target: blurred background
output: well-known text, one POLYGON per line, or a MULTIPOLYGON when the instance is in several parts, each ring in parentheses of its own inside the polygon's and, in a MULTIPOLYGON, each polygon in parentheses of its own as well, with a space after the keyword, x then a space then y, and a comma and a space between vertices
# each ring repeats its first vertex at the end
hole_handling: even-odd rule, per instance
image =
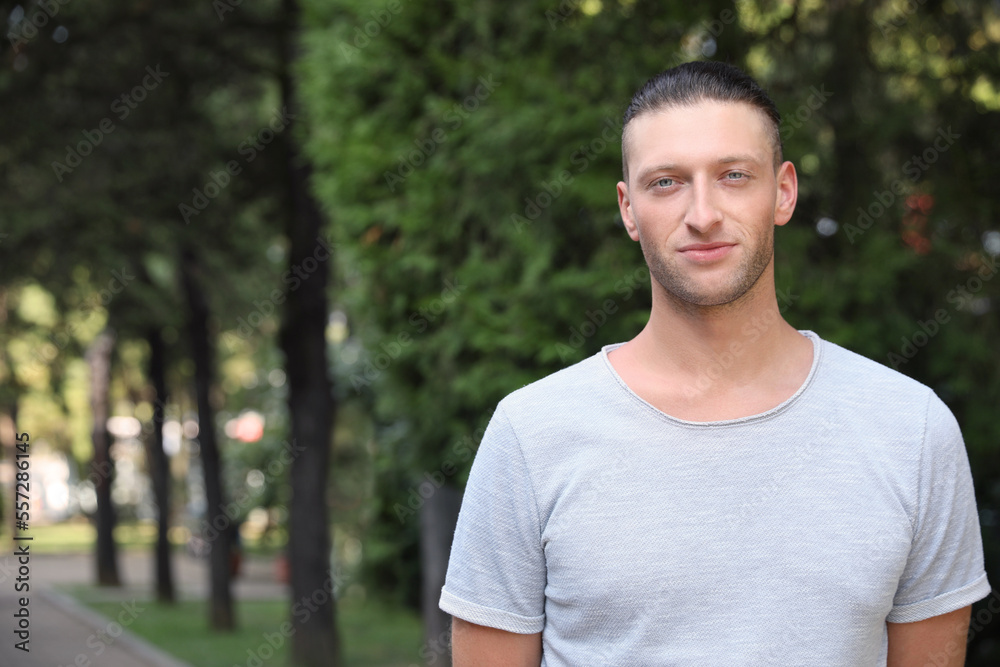
MULTIPOLYGON (((975 480, 989 574, 997 578, 1000 420, 997 184, 1000 179, 1000 2, 965 0, 750 0, 674 3, 633 0, 492 1, 204 0, 158 4, 145 0, 0 2, 6 39, 0 82, 0 439, 3 533, 20 532, 14 507, 18 433, 30 434, 30 528, 36 554, 83 570, 62 588, 97 611, 115 611, 114 589, 139 590, 148 608, 128 628, 193 665, 448 665, 448 618, 436 610, 455 519, 473 454, 497 402, 512 390, 637 334, 649 314, 649 279, 639 247, 627 240, 616 207, 622 113, 634 90, 657 71, 691 60, 720 60, 745 68, 772 94, 781 112, 784 152, 800 172, 800 199, 792 223, 776 231, 776 281, 786 320, 926 383, 950 406, 962 426, 975 480), (247 577, 273 593, 248 595, 247 577)), ((993 596, 974 606, 968 665, 997 665, 999 628, 993 596)))

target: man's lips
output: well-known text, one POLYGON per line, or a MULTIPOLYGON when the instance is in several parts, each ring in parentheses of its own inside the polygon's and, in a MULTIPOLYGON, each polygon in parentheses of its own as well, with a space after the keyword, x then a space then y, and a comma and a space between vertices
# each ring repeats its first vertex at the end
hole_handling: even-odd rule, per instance
POLYGON ((719 259, 727 255, 736 244, 724 242, 716 242, 712 243, 691 244, 681 247, 678 251, 684 256, 689 259, 697 261, 711 261, 719 259))

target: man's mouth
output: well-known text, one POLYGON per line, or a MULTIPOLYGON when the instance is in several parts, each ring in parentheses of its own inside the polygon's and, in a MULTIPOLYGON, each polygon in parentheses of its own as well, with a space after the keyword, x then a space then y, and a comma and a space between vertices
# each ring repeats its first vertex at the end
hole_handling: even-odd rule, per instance
POLYGON ((708 262, 720 259, 726 256, 736 244, 725 242, 715 242, 713 243, 707 243, 691 244, 684 246, 679 249, 680 254, 688 259, 699 262, 708 262))

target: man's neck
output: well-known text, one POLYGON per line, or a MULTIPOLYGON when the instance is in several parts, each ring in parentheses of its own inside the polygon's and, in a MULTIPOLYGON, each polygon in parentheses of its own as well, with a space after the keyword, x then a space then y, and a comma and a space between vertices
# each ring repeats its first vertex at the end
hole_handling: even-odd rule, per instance
POLYGON ((653 309, 646 327, 631 341, 610 353, 609 360, 632 390, 669 414, 698 421, 712 419, 709 415, 754 414, 776 405, 793 394, 801 386, 812 364, 812 344, 782 318, 771 277, 766 275, 738 302, 714 307, 700 307, 678 300, 654 283, 653 309))

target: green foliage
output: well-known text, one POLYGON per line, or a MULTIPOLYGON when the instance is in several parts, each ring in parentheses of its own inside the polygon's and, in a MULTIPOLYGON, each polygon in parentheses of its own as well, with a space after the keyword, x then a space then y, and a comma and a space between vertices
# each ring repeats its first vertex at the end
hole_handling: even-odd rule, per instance
MULTIPOLYGON (((770 90, 784 116, 785 156, 799 166, 800 198, 794 222, 776 231, 777 286, 795 296, 784 314, 793 323, 889 365, 921 325, 943 308, 951 319, 897 367, 936 388, 962 420, 986 507, 998 503, 983 483, 993 471, 985 458, 999 434, 993 408, 997 400, 995 332, 995 283, 987 280, 968 299, 951 292, 990 261, 981 242, 996 218, 990 192, 997 150, 986 131, 996 122, 988 81, 996 80, 1000 22, 994 9, 969 2, 902 3, 886 1, 839 4, 746 2, 665 8, 652 2, 561 3, 411 2, 381 8, 350 1, 310 4, 306 62, 299 73, 312 120, 308 149, 317 168, 314 184, 334 223, 341 246, 342 302, 352 324, 347 357, 361 344, 361 357, 341 367, 341 383, 369 393, 380 425, 379 456, 387 459, 379 490, 386 533, 399 523, 392 513, 426 471, 436 470, 461 438, 481 427, 502 395, 638 332, 649 305, 648 286, 629 292, 622 286, 643 261, 620 227, 613 188, 621 173, 617 121, 636 86, 664 67, 705 55, 743 66, 770 90), (619 308, 591 336, 573 337, 595 313, 609 299, 619 308), (915 167, 948 127, 960 137, 915 167), (443 307, 438 301, 448 280, 464 287, 460 295, 443 307), (817 234, 817 224, 825 216, 838 223, 833 236, 817 234), (483 99, 471 101, 484 80, 497 82, 483 99), (614 128, 613 140, 595 143, 607 126, 614 128)), ((468 462, 450 483, 462 484, 468 462)))
MULTIPOLYGON (((365 529, 364 559, 377 583, 407 604, 417 603, 419 483, 450 461, 447 484, 463 485, 478 435, 503 395, 639 332, 651 300, 642 255, 621 229, 613 188, 621 175, 619 119, 630 96, 650 75, 679 62, 708 57, 745 67, 769 89, 783 115, 784 154, 799 169, 800 197, 793 222, 776 231, 776 284, 791 300, 783 312, 788 321, 930 384, 952 408, 963 426, 976 480, 990 564, 1000 559, 996 405, 1000 399, 996 312, 1000 291, 986 243, 999 241, 994 186, 1000 161, 994 135, 1000 103, 1000 19, 995 4, 958 0, 918 3, 887 0, 810 1, 724 0, 678 5, 639 0, 502 2, 311 0, 304 3, 303 59, 297 71, 314 191, 323 204, 337 249, 335 293, 350 335, 330 324, 342 419, 337 428, 335 519, 365 529)), ((4 338, 0 360, 0 402, 18 400, 36 415, 64 411, 79 431, 79 369, 70 362, 106 320, 133 339, 152 324, 176 340, 183 325, 174 259, 182 242, 195 246, 204 263, 221 338, 221 383, 228 400, 220 422, 251 403, 269 415, 267 439, 230 456, 234 485, 273 456, 281 425, 280 393, 245 381, 281 365, 270 343, 278 321, 264 303, 284 273, 286 244, 274 221, 284 215, 278 145, 247 161, 238 146, 267 123, 280 98, 276 2, 242 4, 219 20, 210 3, 182 3, 168 8, 114 2, 61 5, 59 20, 71 29, 65 45, 41 34, 15 53, 0 75, 7 123, 0 129, 0 305, 4 338), (157 62, 172 74, 76 169, 60 181, 51 164, 108 114, 110 103, 157 62), (233 158, 245 168, 205 211, 184 224, 177 207, 233 158), (147 274, 98 310, 89 325, 87 304, 121 265, 147 274), (71 329, 70 341, 44 372, 18 373, 23 357, 71 329), (239 333, 253 312, 261 323, 239 333)), ((183 361, 174 368, 171 384, 185 382, 191 371, 183 361)), ((265 502, 281 504, 287 490, 275 485, 265 502)))
MULTIPOLYGON (((364 3, 339 3, 330 15, 316 2, 302 79, 313 131, 308 144, 317 172, 313 185, 327 207, 339 242, 343 287, 339 296, 350 317, 352 334, 365 348, 355 363, 342 370, 341 384, 371 394, 379 429, 377 456, 387 462, 379 478, 380 522, 373 530, 412 552, 416 538, 414 514, 400 515, 423 472, 439 470, 443 459, 484 426, 498 400, 512 390, 595 352, 604 343, 624 339, 641 324, 650 303, 642 279, 627 286, 642 256, 624 241, 613 193, 620 169, 620 118, 626 93, 638 83, 637 77, 609 81, 597 59, 581 68, 564 66, 586 40, 579 28, 549 28, 543 4, 406 3, 381 27, 364 3), (378 33, 366 40, 356 28, 378 33), (587 312, 603 325, 593 330, 587 312)), ((608 37, 629 22, 620 14, 610 27, 594 16, 574 19, 608 37)), ((382 575, 392 581, 416 581, 415 561, 406 565, 411 575, 389 574, 400 566, 387 549, 382 575)), ((680 31, 680 23, 669 20, 661 29, 672 37, 680 31)), ((471 457, 464 459, 453 483, 465 478, 471 457)))
MULTIPOLYGON (((0 317, 4 322, 0 359, 0 404, 19 404, 21 420, 58 449, 72 448, 81 461, 89 455, 78 434, 90 432, 87 418, 78 420, 73 399, 84 382, 72 364, 105 323, 114 328, 123 344, 143 338, 150 329, 161 329, 168 346, 169 384, 176 403, 183 404, 191 374, 177 260, 181 246, 192 247, 202 262, 222 358, 221 381, 234 412, 249 404, 267 412, 278 425, 284 409, 281 392, 244 390, 243 383, 262 366, 261 379, 282 362, 267 338, 277 330, 278 304, 271 299, 275 286, 288 293, 282 275, 286 265, 281 221, 284 163, 280 140, 254 149, 252 141, 280 115, 277 57, 280 41, 267 27, 279 13, 279 3, 267 2, 217 16, 212 3, 186 3, 155 9, 128 2, 58 4, 58 13, 40 33, 27 40, 11 39, 10 65, 0 77, 0 89, 9 103, 0 133, 0 234, 0 317), (21 304, 38 303, 36 283, 53 302, 54 318, 21 317, 21 304), (216 195, 186 220, 180 209, 208 189, 218 186, 216 195), (71 433, 59 428, 61 410, 75 423, 71 433), (53 39, 57 26, 67 31, 64 42, 53 39), (238 164, 239 174, 225 174, 229 162, 238 164)), ((24 22, 7 24, 18 35, 44 7, 29 4, 24 22)), ((142 393, 142 375, 127 390, 142 393)), ((276 452, 280 436, 266 440, 276 452)), ((144 345, 138 366, 149 357, 144 345)), ((146 397, 129 395, 130 403, 146 397)))

